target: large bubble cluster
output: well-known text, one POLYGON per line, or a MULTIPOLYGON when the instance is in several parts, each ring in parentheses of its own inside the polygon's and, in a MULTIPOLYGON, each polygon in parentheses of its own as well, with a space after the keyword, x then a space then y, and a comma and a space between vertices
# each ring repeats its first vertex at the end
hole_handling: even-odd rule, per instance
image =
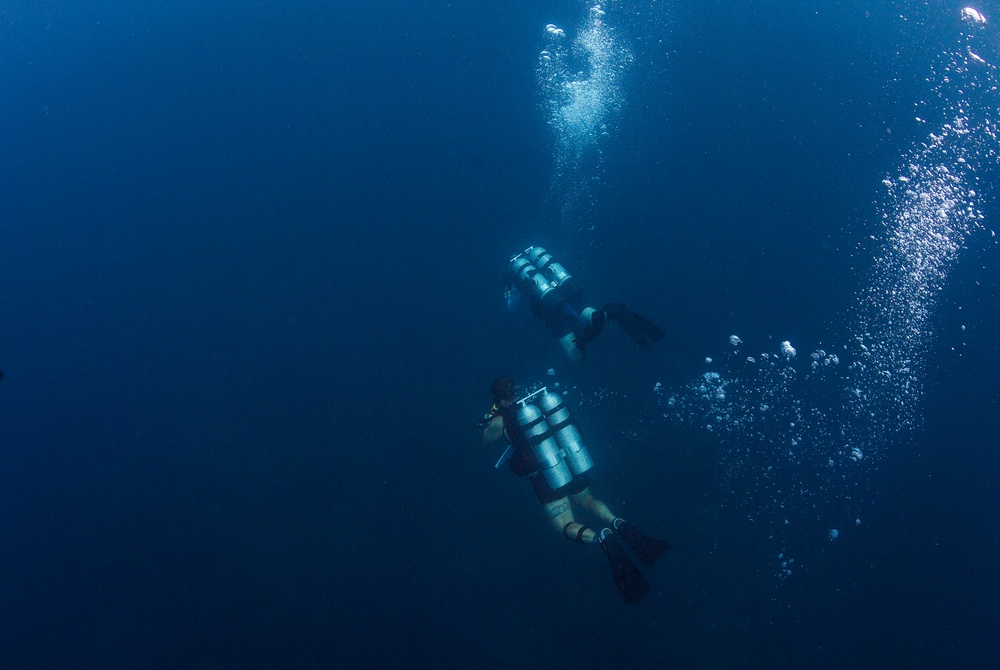
POLYGON ((565 30, 551 24, 545 27, 547 45, 540 55, 537 76, 547 121, 555 136, 554 172, 551 189, 564 221, 579 228, 592 227, 592 223, 580 222, 591 203, 593 182, 599 179, 601 156, 601 142, 609 133, 609 127, 621 106, 621 78, 632 58, 630 51, 616 39, 613 30, 605 21, 605 11, 600 3, 589 7, 587 24, 568 45, 565 30))
POLYGON ((945 53, 930 79, 934 96, 925 104, 930 115, 942 115, 941 126, 907 156, 904 167, 897 176, 884 179, 888 192, 883 211, 884 237, 882 252, 877 256, 869 285, 860 297, 856 312, 859 382, 863 411, 868 413, 887 435, 920 424, 919 403, 928 347, 934 333, 927 323, 947 278, 970 233, 982 226, 982 215, 977 204, 978 172, 996 156, 996 133, 991 114, 996 105, 997 70, 974 51, 975 40, 987 22, 979 12, 968 7, 961 13, 965 24, 961 50, 945 53))
MULTIPOLYGON (((816 348, 807 358, 790 354, 794 349, 787 340, 771 351, 748 353, 741 348, 742 339, 732 335, 730 351, 716 362, 718 367, 680 389, 671 391, 659 383, 654 388, 665 420, 710 435, 720 446, 721 505, 739 511, 761 534, 787 553, 789 547, 799 547, 825 534, 830 527, 860 518, 861 491, 866 490, 871 461, 864 458, 864 431, 858 432, 852 409, 853 390, 845 382, 853 373, 837 353, 816 348)), ((792 573, 786 559, 778 574, 784 577, 792 573)))
POLYGON ((789 551, 822 547, 859 524, 870 473, 884 459, 886 447, 920 424, 922 385, 934 332, 929 321, 950 272, 970 236, 984 221, 977 202, 979 174, 996 158, 995 114, 998 88, 996 68, 975 49, 975 41, 987 23, 981 13, 968 7, 962 14, 964 29, 959 50, 943 54, 930 80, 933 98, 925 103, 925 117, 940 116, 924 142, 910 151, 899 174, 885 178, 887 192, 882 209, 883 234, 871 236, 879 245, 866 286, 860 293, 843 344, 814 350, 808 358, 798 356, 790 341, 747 356, 740 336, 730 336, 730 353, 700 378, 675 391, 656 385, 663 416, 672 422, 709 435, 720 445, 724 505, 738 508, 777 545, 779 577, 792 574, 789 551))

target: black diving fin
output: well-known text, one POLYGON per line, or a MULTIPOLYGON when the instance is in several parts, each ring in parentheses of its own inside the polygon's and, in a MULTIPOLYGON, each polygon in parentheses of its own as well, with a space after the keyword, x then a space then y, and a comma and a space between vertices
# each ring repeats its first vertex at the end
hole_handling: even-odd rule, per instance
POLYGON ((608 303, 603 310, 609 318, 616 321, 633 341, 642 348, 648 351, 652 350, 648 340, 659 341, 663 339, 665 334, 659 327, 644 317, 628 309, 626 305, 618 303, 608 303))
POLYGON ((640 602, 650 589, 647 581, 644 576, 628 557, 620 543, 616 534, 609 529, 605 529, 598 535, 598 541, 610 564, 615 584, 623 600, 628 604, 634 604, 640 602))
POLYGON ((620 518, 615 520, 614 525, 616 531, 622 537, 642 563, 649 567, 653 567, 658 559, 672 546, 665 541, 649 537, 641 533, 630 523, 620 518))
POLYGON ((654 341, 660 341, 665 337, 665 333, 657 326, 655 324, 644 317, 634 312, 630 312, 633 320, 648 338, 654 341))

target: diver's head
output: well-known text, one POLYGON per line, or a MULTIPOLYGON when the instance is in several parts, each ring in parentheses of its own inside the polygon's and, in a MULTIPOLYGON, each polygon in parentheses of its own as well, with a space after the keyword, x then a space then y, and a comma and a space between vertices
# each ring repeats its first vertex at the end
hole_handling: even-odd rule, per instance
POLYGON ((508 403, 515 401, 515 385, 513 379, 508 376, 502 376, 495 379, 491 386, 491 391, 495 404, 504 401, 508 403))

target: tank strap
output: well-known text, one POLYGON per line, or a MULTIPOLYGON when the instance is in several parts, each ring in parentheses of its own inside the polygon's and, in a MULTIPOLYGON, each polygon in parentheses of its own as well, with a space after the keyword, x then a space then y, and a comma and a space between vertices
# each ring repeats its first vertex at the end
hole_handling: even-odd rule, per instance
POLYGON ((568 416, 567 418, 560 422, 554 425, 550 425, 549 428, 550 432, 555 433, 561 430, 565 427, 569 425, 573 425, 573 421, 571 416, 568 416))

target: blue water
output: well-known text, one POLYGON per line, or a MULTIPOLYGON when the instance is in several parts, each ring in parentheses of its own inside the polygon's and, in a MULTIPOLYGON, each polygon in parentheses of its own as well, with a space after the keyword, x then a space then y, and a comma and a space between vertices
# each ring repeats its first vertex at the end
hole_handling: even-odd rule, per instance
MULTIPOLYGON (((977 224, 962 238, 921 324, 912 423, 893 422, 874 378, 856 372, 857 311, 896 223, 884 180, 898 180, 930 135, 953 117, 954 92, 935 98, 935 67, 970 31, 956 3, 676 3, 624 0, 607 5, 602 25, 629 54, 605 128, 568 179, 560 179, 558 142, 537 70, 550 22, 572 39, 591 25, 586 3, 315 2, 68 3, 42 0, 0 6, 0 511, 0 668, 608 667, 757 668, 995 667, 1000 650, 1000 524, 995 427, 1000 369, 996 162, 981 124, 975 149, 977 224), (483 450, 475 423, 490 404, 489 383, 502 373, 526 383, 561 383, 596 460, 593 491, 621 514, 675 547, 648 575, 653 592, 637 607, 621 604, 599 551, 566 542, 551 530, 526 482, 491 467, 499 455, 483 450), (506 310, 500 273, 508 257, 530 244, 544 244, 581 280, 592 302, 623 301, 662 325, 668 337, 647 355, 611 325, 576 367, 527 309, 506 310), (742 407, 744 423, 669 410, 669 395, 698 404, 696 386, 713 370, 746 389, 769 390, 792 364, 797 377, 776 407, 807 416, 798 433, 755 406, 742 407), (800 350, 795 360, 747 369, 745 355, 776 354, 785 339, 800 350), (837 372, 810 378, 809 354, 819 348, 842 355, 837 372), (844 404, 850 385, 879 399, 844 404)), ((1000 7, 990 3, 976 49, 995 65, 1000 7)), ((972 94, 963 114, 996 120, 998 98, 972 94)))

